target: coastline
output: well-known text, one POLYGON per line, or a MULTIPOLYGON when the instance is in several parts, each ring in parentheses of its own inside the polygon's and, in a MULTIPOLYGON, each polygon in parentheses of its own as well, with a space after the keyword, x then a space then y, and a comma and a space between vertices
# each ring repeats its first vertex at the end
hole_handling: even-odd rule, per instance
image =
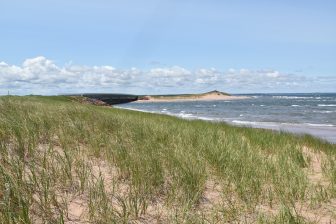
POLYGON ((248 99, 251 97, 245 96, 239 96, 219 95, 203 95, 205 96, 201 96, 183 97, 166 97, 156 98, 150 97, 149 99, 143 100, 141 99, 134 102, 135 103, 144 103, 163 102, 178 102, 197 101, 211 101, 230 100, 239 100, 248 99))
MULTIPOLYGON (((216 122, 223 123, 238 127, 244 127, 256 129, 261 129, 278 132, 284 132, 300 136, 301 135, 310 135, 332 144, 336 144, 336 137, 330 134, 334 131, 336 131, 336 127, 327 127, 315 125, 310 125, 302 123, 302 124, 297 123, 295 124, 285 123, 267 122, 261 123, 263 122, 243 122, 231 121, 223 119, 215 119, 204 117, 182 116, 178 114, 170 114, 159 112, 149 111, 130 108, 126 108, 117 106, 113 108, 115 108, 146 113, 153 114, 165 115, 179 118, 187 120, 201 120, 211 122, 216 122)), ((160 101, 163 102, 169 102, 171 101, 160 101)), ((160 102, 159 100, 154 102, 160 102)), ((172 101, 173 102, 177 101, 172 101)))
MULTIPOLYGON (((47 222, 94 222, 115 223, 131 221, 153 223, 153 216, 158 222, 169 223, 183 223, 186 212, 194 217, 201 213, 200 221, 213 220, 223 223, 235 221, 242 222, 241 216, 251 217, 248 221, 252 223, 258 222, 260 213, 273 223, 278 220, 279 214, 283 217, 283 202, 290 201, 295 205, 288 205, 285 209, 302 211, 295 204, 300 203, 308 208, 297 215, 314 224, 322 219, 328 224, 335 220, 332 212, 336 180, 330 178, 336 172, 336 145, 308 136, 299 136, 282 132, 274 132, 263 129, 238 127, 216 120, 209 122, 191 121, 198 117, 182 112, 186 119, 180 119, 173 116, 136 112, 129 109, 92 105, 85 101, 77 101, 69 97, 33 96, 5 96, 0 99, 0 117, 3 122, 0 128, 2 134, 2 176, 13 193, 8 194, 9 200, 3 200, 4 207, 9 209, 0 211, 0 217, 9 217, 5 223, 9 223, 14 214, 16 219, 24 220, 23 215, 28 214, 27 222, 38 222, 41 215, 53 215, 47 222), (239 209, 230 215, 229 219, 217 215, 223 212, 223 202, 232 199, 232 207, 239 209), (317 209, 309 207, 320 195, 320 191, 311 191, 313 185, 330 196, 318 200, 321 206, 317 209), (132 207, 126 206, 131 200, 137 202, 141 198, 140 210, 135 211, 132 207), (27 206, 25 198, 37 198, 29 202, 24 214, 17 213, 17 207, 27 206), (127 216, 112 216, 104 211, 122 211, 123 208, 127 216), (59 197, 59 203, 52 204, 52 197, 59 197), (272 200, 272 208, 263 202, 272 200), (18 178, 24 171, 28 178, 18 178), (253 210, 241 208, 250 205, 253 210), (271 208, 275 215, 268 213, 271 208), (229 183, 236 187, 227 187, 229 183), (51 208, 52 213, 45 214, 51 208), (13 206, 12 201, 19 203, 13 206), (60 217, 58 221, 53 217, 60 217), (291 192, 302 196, 298 197, 291 192), (118 197, 118 201, 112 200, 118 197)), ((291 213, 287 220, 294 220, 291 213)))
POLYGON ((336 138, 332 133, 336 132, 336 127, 320 126, 316 126, 302 123, 302 124, 277 123, 269 124, 255 123, 257 124, 240 124, 233 122, 226 122, 235 126, 244 127, 249 127, 257 129, 263 129, 270 130, 278 132, 282 132, 291 133, 297 135, 310 135, 318 138, 332 144, 336 144, 336 138))

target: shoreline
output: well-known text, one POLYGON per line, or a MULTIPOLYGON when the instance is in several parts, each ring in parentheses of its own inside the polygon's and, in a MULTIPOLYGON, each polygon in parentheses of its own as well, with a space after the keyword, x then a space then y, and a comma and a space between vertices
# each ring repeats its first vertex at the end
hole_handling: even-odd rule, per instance
POLYGON ((4 209, 0 213, 5 223, 10 223, 13 218, 33 223, 39 222, 42 215, 46 223, 79 221, 97 223, 142 222, 151 223, 155 221, 162 223, 205 222, 215 220, 221 223, 246 221, 252 223, 260 221, 259 217, 263 214, 265 222, 290 221, 294 219, 292 212, 283 219, 284 209, 291 211, 296 209, 302 213, 295 214, 301 219, 314 223, 323 220, 326 224, 335 220, 332 211, 336 183, 332 175, 336 172, 336 145, 311 136, 302 136, 269 130, 239 127, 216 120, 212 122, 204 122, 193 120, 198 114, 179 113, 187 119, 160 114, 142 113, 123 108, 100 106, 77 101, 69 97, 35 96, 5 96, 0 99, 0 106, 3 111, 0 116, 3 123, 0 128, 2 136, 2 178, 7 183, 5 187, 11 190, 3 204, 4 209), (319 208, 309 206, 315 202, 317 197, 319 201, 319 208), (230 208, 222 204, 230 199, 230 208), (140 210, 134 208, 130 201, 135 202, 140 210), (185 220, 185 214, 191 215, 192 219, 185 220), (284 208, 282 203, 293 202, 284 208), (229 216, 222 216, 224 208, 229 216), (24 172, 26 178, 17 178, 24 172), (327 196, 321 198, 321 192, 325 192, 327 196), (52 203, 53 198, 57 198, 57 203, 52 203), (120 215, 112 211, 122 211, 120 215), (17 202, 14 207, 12 201, 17 202))
POLYGON ((152 98, 144 100, 138 100, 133 102, 136 103, 143 103, 162 102, 179 102, 198 101, 212 101, 231 100, 239 100, 248 99, 252 97, 244 96, 227 96, 219 95, 221 96, 213 95, 215 96, 207 95, 206 96, 194 97, 185 98, 183 97, 170 98, 168 97, 156 98, 152 98))
POLYGON ((296 135, 303 135, 307 134, 332 144, 336 144, 336 136, 330 134, 336 131, 336 127, 332 126, 310 126, 304 123, 297 123, 293 124, 270 122, 268 122, 272 124, 264 124, 261 122, 249 122, 249 124, 242 122, 243 123, 221 119, 214 119, 205 117, 185 116, 181 116, 172 113, 170 114, 158 112, 141 110, 137 109, 128 108, 120 107, 113 107, 115 108, 128 110, 147 113, 152 114, 165 115, 180 118, 186 120, 201 120, 211 122, 216 122, 223 123, 238 127, 248 127, 256 129, 262 129, 279 132, 283 132, 290 133, 296 135))
POLYGON ((318 138, 332 144, 336 144, 336 136, 331 135, 336 131, 336 127, 330 126, 310 126, 306 124, 302 123, 302 124, 299 123, 295 124, 277 123, 273 123, 273 125, 269 125, 261 124, 260 123, 247 125, 248 124, 239 124, 232 122, 226 122, 235 126, 244 127, 249 127, 257 129, 263 129, 270 130, 278 132, 282 132, 291 133, 297 135, 305 135, 307 134, 318 138))

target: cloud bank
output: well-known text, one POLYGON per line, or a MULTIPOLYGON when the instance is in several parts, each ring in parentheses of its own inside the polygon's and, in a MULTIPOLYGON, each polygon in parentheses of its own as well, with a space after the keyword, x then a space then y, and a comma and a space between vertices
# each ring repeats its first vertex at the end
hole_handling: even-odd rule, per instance
POLYGON ((310 78, 300 75, 283 73, 273 70, 230 69, 226 71, 220 71, 213 68, 203 69, 191 70, 178 66, 155 68, 144 70, 135 68, 125 69, 117 69, 111 66, 100 66, 68 65, 58 66, 51 60, 41 56, 33 58, 27 59, 20 66, 8 64, 4 62, 0 62, 0 94, 7 94, 8 91, 13 94, 23 95, 24 94, 53 94, 72 93, 95 92, 119 92, 139 94, 149 94, 199 91, 198 92, 215 89, 232 92, 293 92, 328 91, 336 85, 336 78, 328 76, 310 78))

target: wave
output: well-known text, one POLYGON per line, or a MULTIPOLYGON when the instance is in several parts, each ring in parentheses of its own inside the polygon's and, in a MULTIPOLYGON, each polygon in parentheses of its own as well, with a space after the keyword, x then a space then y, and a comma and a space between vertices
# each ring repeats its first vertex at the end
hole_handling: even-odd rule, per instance
POLYGON ((201 120, 210 121, 214 121, 219 119, 207 117, 202 117, 198 116, 196 118, 201 120))
POLYGON ((336 113, 336 111, 321 111, 323 110, 319 111, 314 110, 313 112, 316 113, 328 114, 332 113, 336 113))
POLYGON ((335 127, 335 125, 331 124, 326 124, 308 123, 294 123, 276 122, 271 122, 253 121, 247 121, 237 120, 233 120, 232 123, 237 124, 243 125, 258 126, 276 127, 283 126, 303 126, 322 127, 335 127))
POLYGON ((154 111, 150 111, 139 109, 131 108, 116 106, 114 106, 114 108, 121 109, 125 109, 135 111, 149 113, 157 113, 154 111))
POLYGON ((318 104, 319 107, 336 107, 336 104, 318 104))
POLYGON ((186 113, 183 111, 179 112, 181 113, 175 114, 173 115, 175 115, 182 118, 198 118, 192 114, 186 113))
POLYGON ((312 97, 300 96, 272 96, 272 98, 283 99, 314 99, 315 97, 310 96, 312 97))
POLYGON ((261 125, 272 126, 276 126, 278 125, 274 122, 264 122, 250 121, 234 120, 230 121, 235 124, 246 125, 261 125))
MULTIPOLYGON (((227 122, 238 125, 255 126, 259 126, 267 128, 267 127, 272 128, 279 128, 287 126, 296 127, 335 127, 335 124, 325 123, 313 123, 305 122, 297 123, 281 122, 271 121, 267 122, 261 121, 253 121, 239 120, 234 118, 222 117, 200 116, 198 116, 194 113, 189 113, 184 110, 178 112, 174 112, 168 111, 165 107, 158 111, 151 111, 140 109, 120 107, 115 107, 117 108, 126 109, 143 112, 152 113, 164 114, 181 118, 195 120, 195 119, 211 121, 220 121, 227 122)), ((315 110, 311 112, 325 114, 336 113, 336 111, 326 110, 328 111, 319 110, 315 110)), ((336 106, 336 104, 324 104, 330 106, 336 106)), ((239 114, 239 117, 246 117, 242 114, 239 114)), ((294 106, 296 105, 291 105, 294 106)))
POLYGON ((214 118, 203 116, 197 116, 193 114, 187 113, 181 111, 180 113, 171 113, 167 114, 170 115, 182 118, 184 119, 197 120, 214 121, 219 120, 218 118, 214 118))
POLYGON ((335 127, 335 125, 331 124, 316 124, 308 123, 304 123, 305 125, 317 127, 335 127))

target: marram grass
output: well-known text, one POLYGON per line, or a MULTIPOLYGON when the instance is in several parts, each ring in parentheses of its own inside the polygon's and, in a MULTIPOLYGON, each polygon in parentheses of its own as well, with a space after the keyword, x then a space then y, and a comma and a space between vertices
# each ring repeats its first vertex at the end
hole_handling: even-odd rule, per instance
POLYGON ((43 97, 33 96, 21 97, 8 96, 0 98, 0 223, 228 223, 336 223, 336 146, 309 136, 300 136, 257 129, 235 127, 222 123, 213 123, 202 121, 189 121, 167 116, 80 104, 69 97, 43 97))

